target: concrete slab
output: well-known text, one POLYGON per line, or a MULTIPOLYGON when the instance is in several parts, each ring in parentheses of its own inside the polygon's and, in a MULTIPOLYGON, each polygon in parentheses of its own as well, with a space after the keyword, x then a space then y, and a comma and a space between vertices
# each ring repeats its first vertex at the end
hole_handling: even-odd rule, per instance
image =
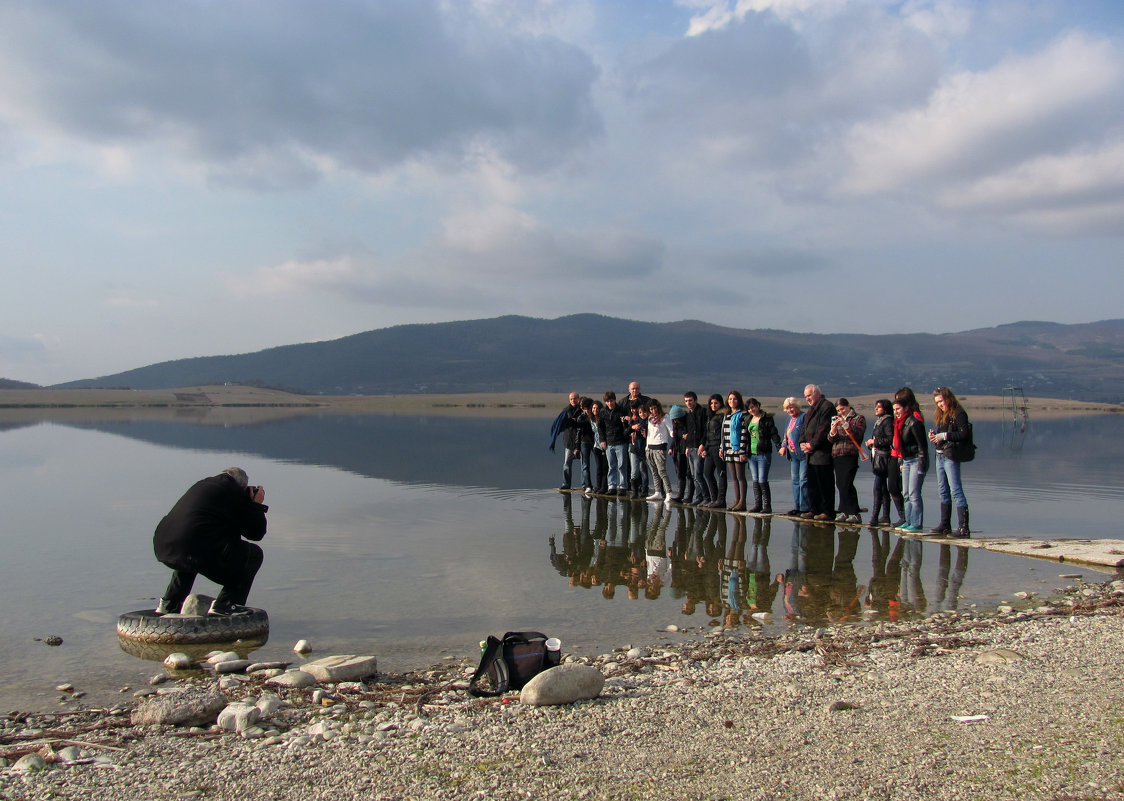
POLYGON ((916 538, 924 541, 978 548, 1001 553, 1031 557, 1061 563, 1069 563, 1095 568, 1112 575, 1124 568, 1124 540, 1106 539, 1083 539, 1057 538, 1045 539, 1010 537, 974 537, 966 539, 947 538, 930 535, 916 538))

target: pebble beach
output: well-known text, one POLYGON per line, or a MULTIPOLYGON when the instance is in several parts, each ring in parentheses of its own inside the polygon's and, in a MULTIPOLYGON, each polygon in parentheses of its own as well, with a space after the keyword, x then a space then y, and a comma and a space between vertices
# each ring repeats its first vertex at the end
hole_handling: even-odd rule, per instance
POLYGON ((270 688, 255 674, 163 673, 135 699, 112 708, 33 714, 9 712, 0 725, 0 799, 341 799, 1053 799, 1124 799, 1124 677, 1120 668, 1124 634, 1124 579, 1099 584, 1076 584, 996 613, 942 612, 920 621, 794 630, 778 638, 718 626, 668 645, 622 646, 598 657, 568 657, 568 663, 596 669, 605 679, 598 697, 559 705, 529 705, 516 691, 499 698, 473 698, 464 690, 474 665, 451 659, 423 671, 300 688, 270 688), (187 725, 134 724, 136 707, 152 694, 220 693, 224 703, 262 708, 249 726, 187 725))

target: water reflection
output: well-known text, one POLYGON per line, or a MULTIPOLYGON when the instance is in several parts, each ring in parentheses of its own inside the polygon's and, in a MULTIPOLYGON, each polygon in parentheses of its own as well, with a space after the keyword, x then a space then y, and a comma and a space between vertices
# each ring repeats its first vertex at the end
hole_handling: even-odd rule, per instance
POLYGON ((968 566, 968 547, 930 544, 884 531, 703 511, 688 507, 666 508, 661 504, 636 503, 562 493, 562 535, 548 538, 551 566, 573 589, 599 589, 603 600, 613 601, 622 585, 629 600, 658 601, 666 592, 679 601, 682 615, 712 618, 711 625, 762 627, 781 621, 816 626, 882 619, 894 621, 919 617, 931 612, 958 609, 968 566), (937 547, 937 568, 930 604, 923 581, 923 566, 926 549, 932 554, 937 547), (870 553, 869 579, 860 582, 861 565, 855 565, 865 535, 870 553), (774 529, 791 533, 787 543, 775 541, 774 529))

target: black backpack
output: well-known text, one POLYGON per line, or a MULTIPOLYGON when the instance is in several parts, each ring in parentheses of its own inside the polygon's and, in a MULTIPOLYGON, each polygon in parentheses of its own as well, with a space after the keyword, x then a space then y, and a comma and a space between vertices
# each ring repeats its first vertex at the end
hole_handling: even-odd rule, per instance
POLYGON ((547 636, 539 632, 506 632, 502 639, 489 635, 482 653, 480 663, 468 685, 468 692, 474 696, 483 697, 499 696, 508 691, 521 689, 529 680, 542 671, 558 665, 560 660, 560 650, 549 651, 546 647, 547 636), (477 686, 477 682, 486 675, 491 685, 491 691, 477 686))

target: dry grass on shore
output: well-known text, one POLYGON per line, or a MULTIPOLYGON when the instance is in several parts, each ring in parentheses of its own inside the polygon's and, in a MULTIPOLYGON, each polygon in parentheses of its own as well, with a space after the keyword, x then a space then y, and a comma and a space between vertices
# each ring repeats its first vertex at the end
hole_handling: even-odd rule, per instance
MULTIPOLYGON (((179 417, 222 417, 228 422, 241 416, 284 416, 304 411, 355 414, 422 414, 456 416, 553 418, 566 402, 565 394, 520 392, 498 393, 343 396, 298 395, 271 389, 243 386, 209 386, 159 390, 98 389, 40 389, 0 390, 0 421, 53 418, 71 419, 88 418, 93 411, 97 417, 165 416, 170 412, 179 417)), ((1047 398, 1028 398, 1028 411, 1032 418, 1105 413, 1124 411, 1120 405, 1047 398)), ((999 419, 1011 413, 1001 396, 973 395, 960 398, 974 419, 999 419)), ((880 394, 849 397, 854 407, 869 413, 880 394)), ((766 408, 779 413, 782 397, 759 397, 766 408)), ((682 402, 681 396, 659 392, 655 395, 666 404, 682 402)))

